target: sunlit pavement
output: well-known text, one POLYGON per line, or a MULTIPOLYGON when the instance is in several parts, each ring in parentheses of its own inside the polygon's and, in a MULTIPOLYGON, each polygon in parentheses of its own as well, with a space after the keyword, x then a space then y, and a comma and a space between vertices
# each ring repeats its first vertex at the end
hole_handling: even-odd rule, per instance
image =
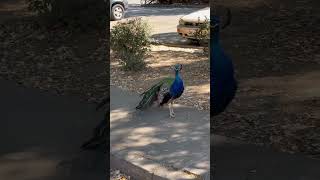
POLYGON ((209 166, 210 156, 209 151, 210 131, 209 112, 200 112, 194 109, 177 105, 174 108, 176 116, 174 119, 169 117, 169 111, 167 107, 159 108, 155 107, 145 111, 136 111, 135 108, 140 99, 137 94, 123 91, 115 87, 111 87, 110 128, 111 154, 116 156, 121 159, 125 160, 146 171, 150 174, 152 174, 174 180, 182 177, 188 179, 194 177, 194 175, 199 175, 207 179, 209 178, 209 166))
POLYGON ((320 161, 308 158, 300 154, 292 154, 277 152, 266 147, 249 144, 232 139, 217 135, 212 135, 211 144, 209 143, 210 139, 208 112, 199 112, 189 108, 176 105, 176 119, 169 118, 169 113, 167 107, 161 108, 154 107, 144 112, 136 111, 134 108, 140 99, 138 95, 134 93, 123 91, 115 87, 111 87, 111 112, 110 116, 111 142, 111 154, 132 164, 131 168, 135 170, 134 166, 141 168, 150 173, 162 177, 166 177, 170 179, 180 179, 178 178, 193 179, 180 172, 185 169, 194 174, 202 175, 208 179, 211 155, 214 159, 210 167, 215 171, 210 175, 214 176, 214 180, 242 179, 265 180, 293 180, 297 179, 310 180, 316 180, 320 179, 320 173, 318 169, 320 166, 320 161), (212 146, 212 151, 208 152, 210 144, 212 146))

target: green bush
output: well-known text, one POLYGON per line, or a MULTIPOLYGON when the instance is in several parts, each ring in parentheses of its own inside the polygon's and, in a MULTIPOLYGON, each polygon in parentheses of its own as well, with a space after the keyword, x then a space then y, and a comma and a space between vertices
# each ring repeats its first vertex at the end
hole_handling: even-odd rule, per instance
POLYGON ((125 22, 116 24, 112 29, 110 35, 110 46, 116 58, 118 58, 124 70, 137 71, 143 69, 146 65, 145 59, 150 49, 151 42, 150 41, 150 28, 148 24, 140 18, 137 18, 129 20, 125 22))
MULTIPOLYGON (((210 23, 207 17, 203 23, 199 23, 199 29, 196 30, 194 34, 195 37, 199 44, 202 45, 208 45, 208 41, 210 38, 210 23)), ((203 49, 204 56, 205 55, 209 55, 209 48, 210 47, 206 46, 203 49)))
POLYGON ((194 34, 194 37, 198 40, 200 44, 203 43, 207 43, 208 39, 210 39, 210 22, 207 17, 203 23, 199 23, 199 29, 196 30, 194 34))

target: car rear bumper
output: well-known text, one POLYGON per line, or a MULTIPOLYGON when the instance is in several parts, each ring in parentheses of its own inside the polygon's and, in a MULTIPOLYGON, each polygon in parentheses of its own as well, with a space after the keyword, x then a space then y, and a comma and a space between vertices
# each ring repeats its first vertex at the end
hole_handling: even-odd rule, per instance
POLYGON ((197 39, 194 37, 194 33, 200 28, 196 27, 193 27, 181 25, 178 25, 177 27, 177 31, 179 35, 185 38, 192 39, 197 39))

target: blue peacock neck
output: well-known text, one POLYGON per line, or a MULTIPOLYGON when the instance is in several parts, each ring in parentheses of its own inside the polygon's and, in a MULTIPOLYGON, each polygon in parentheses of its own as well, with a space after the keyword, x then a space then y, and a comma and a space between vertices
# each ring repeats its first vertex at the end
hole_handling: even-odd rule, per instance
POLYGON ((175 72, 175 76, 176 78, 179 77, 179 71, 176 70, 175 72))
MULTIPOLYGON (((215 23, 211 32, 212 32, 211 39, 211 46, 210 65, 210 75, 212 79, 212 81, 217 81, 217 74, 221 73, 222 68, 224 61, 224 59, 221 59, 221 52, 222 50, 220 46, 220 31, 219 20, 217 17, 214 22, 215 23)), ((210 84, 212 87, 214 83, 210 83, 210 84)))
POLYGON ((220 34, 219 36, 220 32, 220 20, 219 16, 213 16, 213 27, 211 31, 212 32, 212 36, 211 37, 213 49, 219 48, 219 40, 220 38, 219 39, 220 34))
POLYGON ((213 48, 219 47, 219 34, 220 28, 218 24, 214 26, 213 29, 213 34, 212 38, 213 44, 212 42, 213 48))

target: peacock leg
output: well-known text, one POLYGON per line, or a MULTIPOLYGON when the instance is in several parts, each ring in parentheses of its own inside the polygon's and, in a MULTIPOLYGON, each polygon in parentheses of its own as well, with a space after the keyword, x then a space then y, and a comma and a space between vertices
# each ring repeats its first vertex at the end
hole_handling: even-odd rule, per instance
POLYGON ((157 106, 160 106, 161 100, 160 101, 161 97, 161 96, 159 92, 158 91, 157 98, 157 106))
POLYGON ((169 104, 170 117, 173 118, 175 117, 175 114, 173 110, 173 101, 169 102, 168 106, 169 104))

